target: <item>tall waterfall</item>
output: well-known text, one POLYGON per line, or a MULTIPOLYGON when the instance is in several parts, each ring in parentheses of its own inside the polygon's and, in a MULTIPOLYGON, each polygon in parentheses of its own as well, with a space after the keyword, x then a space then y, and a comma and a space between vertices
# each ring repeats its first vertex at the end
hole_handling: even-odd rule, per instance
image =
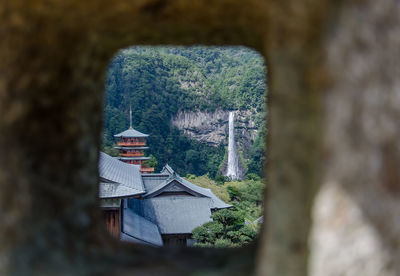
POLYGON ((231 111, 229 114, 229 131, 228 152, 228 160, 226 176, 230 177, 232 179, 238 179, 239 177, 238 155, 238 154, 235 141, 234 132, 235 131, 234 124, 234 112, 231 111))

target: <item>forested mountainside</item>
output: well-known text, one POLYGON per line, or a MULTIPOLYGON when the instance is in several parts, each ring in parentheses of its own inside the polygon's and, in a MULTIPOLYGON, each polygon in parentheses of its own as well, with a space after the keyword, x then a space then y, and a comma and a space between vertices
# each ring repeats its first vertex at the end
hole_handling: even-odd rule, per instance
MULTIPOLYGON (((129 106, 132 105, 133 127, 142 132, 149 134, 148 143, 150 148, 147 152, 157 158, 159 170, 166 162, 183 175, 189 174, 202 175, 208 173, 213 178, 220 173, 226 153, 225 146, 227 140, 212 144, 184 135, 183 130, 176 127, 176 115, 188 112, 200 115, 220 113, 236 110, 245 114, 250 114, 247 120, 251 120, 254 133, 246 148, 241 150, 242 162, 249 172, 261 175, 262 162, 264 154, 262 137, 266 134, 264 96, 266 92, 265 67, 263 58, 255 51, 242 47, 197 47, 135 47, 122 50, 112 60, 108 69, 105 88, 105 112, 103 150, 111 154, 117 154, 111 149, 114 142, 113 135, 125 130, 129 125, 129 106)), ((246 133, 245 125, 241 132, 246 133)), ((241 135, 237 136, 240 144, 241 135)), ((219 119, 219 123, 225 123, 219 119)))

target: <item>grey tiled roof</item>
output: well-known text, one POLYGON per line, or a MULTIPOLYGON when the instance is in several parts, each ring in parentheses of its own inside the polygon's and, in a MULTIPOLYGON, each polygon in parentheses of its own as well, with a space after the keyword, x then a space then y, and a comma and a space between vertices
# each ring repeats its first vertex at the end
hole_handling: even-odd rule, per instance
MULTIPOLYGON (((159 181, 159 184, 156 186, 157 181, 153 181, 151 187, 146 187, 147 192, 143 197, 150 197, 155 196, 160 193, 164 189, 171 185, 172 182, 177 182, 186 188, 187 191, 196 193, 200 196, 208 197, 212 199, 212 204, 211 209, 219 209, 232 207, 231 205, 227 204, 220 199, 209 189, 204 188, 197 186, 181 177, 173 171, 169 178, 164 181, 159 181)), ((150 179, 145 181, 150 182, 150 179)))
POLYGON ((143 174, 142 177, 146 192, 153 189, 158 186, 164 182, 169 178, 169 175, 163 174, 143 174))
POLYGON ((114 137, 148 137, 149 135, 142 133, 130 127, 130 128, 118 134, 114 135, 114 137))
POLYGON ((130 187, 119 183, 101 182, 100 181, 99 192, 99 197, 102 198, 119 198, 132 196, 138 194, 138 190, 134 189, 130 187))
POLYGON ((231 205, 226 203, 216 196, 210 189, 202 188, 207 195, 212 199, 213 203, 211 209, 218 209, 229 208, 233 206, 231 205))
POLYGON ((213 201, 212 209, 219 209, 232 207, 232 205, 227 204, 220 199, 209 189, 200 187, 194 184, 179 176, 178 175, 178 179, 184 183, 187 186, 192 189, 196 189, 197 192, 201 193, 206 196, 211 198, 213 201))
POLYGON ((150 190, 144 195, 142 195, 146 198, 150 198, 158 196, 160 194, 165 191, 174 191, 172 190, 181 191, 185 191, 193 195, 194 196, 204 197, 205 195, 198 191, 195 186, 192 190, 193 187, 189 187, 175 177, 174 176, 170 176, 169 178, 157 186, 150 190))
POLYGON ((131 240, 137 242, 142 242, 153 245, 158 246, 162 246, 163 242, 158 228, 155 224, 148 220, 143 217, 136 214, 131 210, 127 208, 123 208, 123 218, 122 232, 127 235, 127 242, 131 237, 137 241, 131 240))
POLYGON ((100 151, 99 168, 99 175, 102 180, 100 184, 99 192, 100 192, 99 196, 102 198, 125 197, 130 196, 137 195, 145 193, 145 191, 140 171, 140 165, 135 165, 127 164, 116 159, 100 151))
POLYGON ((153 198, 141 200, 137 199, 128 199, 129 205, 134 211, 134 212, 158 225, 159 230, 161 234, 190 234, 194 228, 198 227, 211 220, 211 213, 212 199, 205 197, 181 196, 162 196, 153 198))
POLYGON ((162 245, 161 234, 190 234, 194 228, 202 225, 211 220, 211 210, 232 207, 225 203, 213 194, 211 190, 194 185, 174 172, 172 168, 166 165, 161 173, 140 175, 140 166, 127 164, 102 152, 100 153, 99 172, 101 181, 100 186, 100 194, 104 207, 119 207, 119 201, 114 203, 114 198, 129 197, 141 195, 142 199, 129 198, 124 200, 121 240, 144 243, 158 246, 162 245), (168 191, 168 196, 161 194, 168 191), (189 193, 185 195, 181 192, 189 193), (111 206, 108 202, 113 203, 111 206))

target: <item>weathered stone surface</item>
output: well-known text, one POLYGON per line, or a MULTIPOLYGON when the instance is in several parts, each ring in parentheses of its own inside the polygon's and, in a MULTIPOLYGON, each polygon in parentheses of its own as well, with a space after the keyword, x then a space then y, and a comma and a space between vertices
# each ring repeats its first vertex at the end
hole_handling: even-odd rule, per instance
POLYGON ((383 244, 379 234, 371 223, 365 219, 362 209, 346 192, 338 183, 331 182, 325 184, 321 189, 317 197, 313 214, 313 228, 310 243, 311 248, 310 271, 310 275, 316 275, 332 276, 341 275, 345 276, 360 275, 371 276, 380 275, 385 276, 396 275, 395 271, 388 267, 391 258, 390 253, 383 244))
POLYGON ((331 199, 316 204, 316 213, 321 212, 331 201, 348 202, 337 206, 337 210, 326 214, 322 222, 317 216, 315 221, 316 227, 315 235, 321 237, 327 231, 338 244, 317 240, 315 246, 323 251, 312 252, 321 262, 314 275, 321 275, 323 269, 327 271, 324 275, 398 275, 400 271, 400 172, 399 168, 400 162, 400 83, 399 79, 400 65, 400 6, 398 1, 384 0, 379 2, 367 0, 362 3, 354 3, 340 14, 335 32, 328 34, 326 42, 328 53, 328 63, 332 78, 332 87, 324 96, 324 132, 325 172, 323 182, 333 190, 331 199), (329 230, 318 223, 329 221, 336 222, 329 230), (334 268, 331 258, 337 256, 334 268), (360 235, 351 235, 355 231, 361 231, 360 235), (352 219, 354 212, 358 213, 356 218, 352 219))
MULTIPOLYGON (((186 111, 180 112, 171 119, 171 123, 190 137, 201 142, 206 143, 212 146, 227 145, 229 111, 217 110, 213 112, 208 112, 196 111, 198 112, 186 111)), ((255 118, 255 113, 248 110, 242 111, 235 111, 235 132, 237 136, 237 141, 241 150, 247 152, 250 148, 257 136, 259 126, 256 125, 255 118)))
MULTIPOLYGON (((247 275, 254 272, 256 249, 258 254, 256 266, 258 275, 307 275, 308 245, 313 200, 321 183, 336 183, 354 208, 363 214, 353 218, 366 226, 384 255, 375 258, 386 274, 399 274, 399 169, 399 94, 398 83, 399 19, 398 0, 375 1, 259 0, 174 1, 159 0, 71 1, 51 0, 43 1, 1 0, 0 5, 0 165, 0 271, 1 275, 101 275, 162 274, 169 275, 208 274, 247 275), (97 196, 97 162, 100 136, 103 76, 108 61, 118 49, 135 44, 168 44, 245 45, 265 53, 269 70, 269 103, 270 107, 268 148, 269 154, 265 225, 258 245, 239 250, 211 250, 199 249, 171 250, 122 245, 111 240, 101 226, 97 196), (331 80, 330 93, 326 88, 331 80)), ((323 255, 316 267, 324 266, 323 255)), ((341 248, 332 247, 328 255, 341 248)))
POLYGON ((227 134, 228 114, 229 113, 221 110, 218 110, 214 112, 200 112, 202 111, 194 112, 188 111, 184 112, 180 112, 175 116, 171 119, 171 123, 185 133, 188 136, 201 142, 206 143, 212 146, 216 146, 227 143, 227 134))
MULTIPOLYGON (((238 44, 245 40, 247 45, 259 47, 261 40, 257 27, 248 32, 247 24, 262 26, 262 18, 243 13, 239 3, 231 0, 212 3, 205 1, 188 2, 184 1, 67 1, 56 0, 25 2, 27 1, 0 1, 0 190, 0 208, 2 215, 0 219, 0 274, 30 275, 50 275, 61 274, 72 275, 126 274, 156 274, 185 275, 193 271, 217 271, 228 274, 242 274, 253 269, 255 250, 251 247, 243 251, 221 251, 195 250, 170 251, 117 244, 108 237, 102 224, 97 197, 97 164, 101 126, 103 77, 108 61, 118 49, 135 44, 190 44, 194 43, 217 44, 238 44), (234 264, 230 261, 233 256, 239 257, 234 264)), ((248 8, 261 5, 256 1, 248 1, 248 8)))

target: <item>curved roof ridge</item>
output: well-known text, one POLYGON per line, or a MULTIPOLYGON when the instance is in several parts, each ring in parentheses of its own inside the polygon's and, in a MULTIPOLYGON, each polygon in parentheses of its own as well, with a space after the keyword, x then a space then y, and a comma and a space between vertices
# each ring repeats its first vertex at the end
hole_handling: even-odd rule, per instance
POLYGON ((174 180, 176 179, 174 174, 172 175, 171 175, 165 180, 163 182, 152 189, 148 191, 147 192, 144 196, 146 197, 151 195, 163 188, 169 184, 174 180))
POLYGON ((229 208, 233 206, 226 203, 217 197, 210 189, 204 188, 203 188, 192 183, 181 177, 175 172, 173 172, 173 174, 167 179, 162 183, 146 193, 144 196, 145 197, 152 195, 165 187, 175 180, 177 181, 185 187, 190 190, 194 192, 203 196, 211 199, 213 203, 212 209, 216 209, 229 208))
POLYGON ((128 185, 124 183, 118 182, 110 182, 100 181, 100 183, 115 185, 120 185, 126 187, 126 188, 134 190, 138 192, 139 193, 145 193, 145 191, 142 191, 134 187, 128 185))
POLYGON ((99 165, 99 176, 104 179, 115 183, 127 188, 132 189, 137 191, 136 195, 137 194, 145 194, 145 189, 142 178, 141 179, 140 166, 138 165, 133 165, 122 162, 110 156, 103 152, 100 152, 99 165))
POLYGON ((196 192, 203 194, 203 195, 212 199, 214 203, 214 205, 213 209, 217 209, 228 208, 232 207, 232 205, 227 204, 218 197, 209 189, 198 186, 183 178, 178 175, 178 177, 184 181, 186 185, 193 188, 194 186, 196 192))
POLYGON ((140 195, 145 193, 135 188, 130 187, 127 185, 120 183, 114 182, 110 183, 104 182, 100 182, 99 197, 100 198, 106 198, 110 199, 115 198, 123 198, 132 196, 136 195, 140 195), (109 194, 109 191, 107 194, 106 185, 115 185, 115 189, 113 190, 113 194, 109 194), (122 186, 122 190, 120 187, 118 186, 122 186))
POLYGON ((217 196, 211 191, 211 189, 206 188, 202 188, 209 192, 210 196, 214 203, 214 205, 213 209, 218 209, 229 208, 233 206, 231 205, 226 203, 217 196))
POLYGON ((166 173, 171 174, 175 173, 175 172, 168 164, 168 162, 163 168, 160 173, 168 172, 166 173))

